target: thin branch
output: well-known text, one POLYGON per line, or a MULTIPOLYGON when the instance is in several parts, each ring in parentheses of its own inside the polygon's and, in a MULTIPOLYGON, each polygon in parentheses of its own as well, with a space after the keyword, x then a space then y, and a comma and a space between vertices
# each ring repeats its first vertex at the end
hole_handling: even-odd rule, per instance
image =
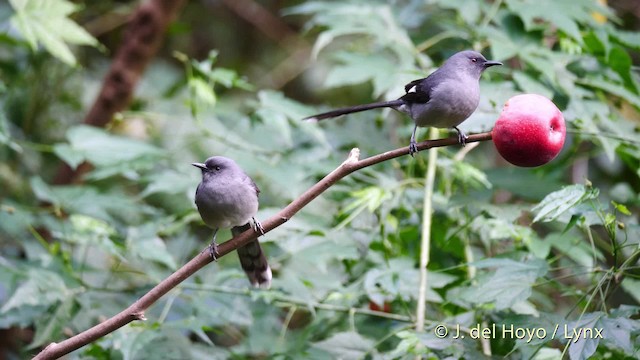
MULTIPOLYGON (((126 309, 109 319, 85 331, 59 343, 51 343, 34 358, 35 360, 50 359, 56 359, 100 338, 135 320, 145 320, 144 312, 148 308, 171 290, 190 276, 212 261, 207 251, 202 251, 186 264, 157 285, 126 309)), ((359 160, 359 149, 353 148, 348 157, 344 162, 275 215, 262 222, 265 234, 286 222, 298 212, 339 180, 360 169, 409 154, 409 147, 404 147, 359 160)), ((256 239, 258 234, 248 230, 218 246, 219 258, 256 239)), ((417 150, 424 150, 429 148, 454 145, 458 144, 457 137, 420 142, 417 150)), ((470 135, 467 142, 474 142, 491 140, 491 132, 470 135)))

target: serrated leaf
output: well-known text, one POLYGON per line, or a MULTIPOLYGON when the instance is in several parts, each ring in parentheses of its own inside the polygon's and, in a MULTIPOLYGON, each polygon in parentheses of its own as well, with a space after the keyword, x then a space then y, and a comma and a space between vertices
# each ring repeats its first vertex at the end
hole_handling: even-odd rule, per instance
POLYGON ((583 78, 576 80, 579 84, 591 87, 605 91, 611 94, 622 98, 627 101, 636 108, 640 108, 640 96, 621 85, 614 83, 607 79, 601 78, 583 78))
POLYGON ((375 351, 374 344, 372 340, 366 338, 355 332, 344 332, 340 333, 337 333, 325 340, 311 344, 312 346, 323 350, 330 354, 335 358, 344 359, 362 359, 366 354, 370 354, 375 351))
POLYGON ((196 77, 193 77, 188 80, 188 84, 191 90, 197 99, 211 106, 215 105, 217 101, 217 97, 214 91, 212 86, 207 82, 200 78, 196 77))
POLYGON ((160 193, 171 194, 182 194, 189 191, 190 192, 196 188, 192 178, 189 177, 182 173, 172 170, 167 170, 160 172, 154 173, 150 178, 151 181, 140 194, 141 197, 146 197, 152 194, 160 193))
POLYGON ((497 310, 503 310, 528 299, 532 292, 532 288, 537 278, 544 276, 548 270, 547 264, 544 260, 538 259, 532 259, 525 262, 520 262, 509 259, 487 259, 473 263, 479 269, 491 267, 496 269, 495 273, 491 276, 487 276, 481 279, 477 285, 467 288, 462 291, 462 296, 468 301, 472 303, 489 303, 494 302, 497 310))
POLYGON ((556 219, 565 212, 585 201, 597 197, 598 193, 597 189, 588 188, 580 184, 573 184, 575 185, 568 186, 558 191, 549 194, 537 205, 531 210, 537 213, 533 221, 534 222, 542 221, 547 222, 552 221, 556 219))
POLYGON ((640 329, 639 321, 624 317, 608 317, 603 317, 597 322, 596 327, 599 327, 602 331, 603 338, 608 342, 621 349, 625 352, 630 355, 634 353, 634 347, 631 340, 631 334, 640 329))
POLYGON ((19 286, 13 294, 2 307, 1 312, 5 313, 11 309, 18 308, 25 306, 47 306, 52 305, 67 298, 70 294, 62 278, 55 273, 46 270, 36 269, 30 269, 27 273, 27 280, 19 286))
POLYGON ((168 250, 165 243, 157 234, 155 224, 148 224, 141 227, 131 227, 127 234, 127 249, 129 250, 131 255, 147 260, 156 261, 165 265, 169 268, 173 270, 177 268, 177 264, 171 253, 168 250))
POLYGON ((569 356, 571 360, 587 360, 594 354, 600 341, 600 338, 595 336, 587 336, 578 332, 588 329, 593 329, 597 327, 597 321, 604 315, 601 313, 589 313, 583 315, 580 320, 568 323, 565 327, 567 331, 565 332, 561 326, 560 333, 560 338, 568 339, 570 341, 569 350, 569 356))
POLYGON ((557 27, 578 42, 582 44, 582 38, 580 30, 580 25, 594 23, 592 13, 596 11, 605 15, 610 15, 610 11, 593 1, 585 0, 564 1, 546 0, 529 1, 523 0, 507 0, 506 4, 514 13, 522 19, 527 30, 532 30, 539 26, 537 22, 541 19, 549 22, 557 27))
POLYGON ((66 0, 49 1, 45 0, 11 0, 10 2, 16 12, 10 19, 11 24, 18 29, 32 49, 36 49, 38 43, 42 44, 52 55, 69 65, 75 65, 76 59, 67 44, 86 45, 96 46, 99 42, 85 30, 69 19, 68 15, 76 10, 76 6, 66 0))
POLYGON ((68 297, 62 301, 48 317, 39 319, 45 324, 39 324, 36 328, 37 330, 31 343, 28 347, 28 349, 33 349, 38 348, 48 343, 67 327, 72 317, 74 308, 76 303, 75 297, 68 297))
POLYGON ((129 223, 135 223, 139 220, 142 213, 152 213, 151 208, 136 203, 134 199, 129 196, 115 192, 104 194, 90 186, 50 186, 44 183, 40 178, 34 177, 30 182, 32 188, 38 200, 52 203, 54 205, 63 209, 68 213, 78 213, 90 216, 99 219, 111 222, 114 218, 127 221, 129 223))
POLYGON ((66 136, 68 140, 68 144, 61 143, 54 146, 54 152, 63 160, 73 167, 84 161, 92 163, 96 168, 87 178, 100 179, 119 174, 132 178, 137 177, 137 171, 155 166, 158 160, 165 155, 164 151, 150 144, 137 140, 111 134, 101 129, 85 125, 79 125, 68 130, 66 136))
POLYGON ((384 57, 373 57, 368 54, 360 54, 348 52, 340 52, 335 56, 337 60, 341 65, 334 66, 327 76, 324 85, 330 88, 363 83, 371 80, 374 86, 374 91, 373 95, 376 97, 382 95, 394 82, 393 78, 397 70, 397 65, 384 57))

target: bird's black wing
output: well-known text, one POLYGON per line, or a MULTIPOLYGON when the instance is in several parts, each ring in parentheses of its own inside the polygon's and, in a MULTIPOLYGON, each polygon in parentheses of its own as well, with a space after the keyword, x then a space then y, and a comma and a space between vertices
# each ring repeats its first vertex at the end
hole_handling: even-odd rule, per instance
POLYGON ((425 103, 429 101, 430 95, 431 87, 425 86, 428 79, 425 78, 421 79, 415 80, 405 85, 406 94, 401 97, 401 99, 410 104, 413 103, 425 103))
POLYGON ((443 80, 444 74, 443 72, 437 70, 425 78, 415 80, 405 85, 406 94, 399 98, 408 103, 427 103, 431 98, 431 93, 436 84, 443 80))

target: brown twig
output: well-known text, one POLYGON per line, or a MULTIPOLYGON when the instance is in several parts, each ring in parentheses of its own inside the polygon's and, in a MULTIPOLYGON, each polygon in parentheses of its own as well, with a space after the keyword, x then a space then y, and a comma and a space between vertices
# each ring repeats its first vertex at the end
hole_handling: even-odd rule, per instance
MULTIPOLYGON (((101 90, 91 108, 84 118, 83 123, 99 127, 103 127, 110 122, 115 114, 125 109, 130 103, 135 87, 146 67, 157 52, 162 42, 163 36, 167 28, 187 0, 150 0, 142 3, 133 15, 123 36, 123 43, 114 58, 110 68, 104 79, 101 90)), ((85 173, 89 168, 88 163, 84 163, 74 170, 66 164, 61 165, 54 179, 54 184, 67 184, 75 182, 80 174, 85 173)))
MULTIPOLYGON (((145 320, 144 311, 164 295, 197 271, 212 261, 207 251, 202 251, 193 259, 157 285, 126 309, 109 319, 79 334, 59 343, 51 343, 34 358, 35 360, 50 359, 56 359, 98 339, 135 320, 145 320)), ((363 159, 359 158, 359 148, 352 149, 347 159, 335 169, 275 215, 262 222, 263 228, 266 233, 285 223, 298 212, 339 180, 360 169, 406 155, 410 152, 407 146, 363 159)), ((219 258, 256 239, 259 235, 252 230, 248 230, 218 246, 219 258)), ((458 144, 458 138, 451 138, 425 141, 418 144, 419 151, 434 147, 450 146, 458 144)), ((467 143, 491 140, 491 132, 469 135, 467 143)))

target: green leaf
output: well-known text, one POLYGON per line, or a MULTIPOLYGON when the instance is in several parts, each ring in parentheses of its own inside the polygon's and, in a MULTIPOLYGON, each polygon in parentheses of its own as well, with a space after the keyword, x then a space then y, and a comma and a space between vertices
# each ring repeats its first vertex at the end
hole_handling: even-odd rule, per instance
POLYGON ((0 309, 1 313, 5 313, 12 309, 28 306, 48 306, 53 305, 68 298, 71 294, 70 290, 66 286, 62 278, 56 273, 45 270, 32 268, 27 271, 27 280, 19 286, 13 294, 0 309))
POLYGON ((480 269, 487 268, 496 268, 495 273, 491 276, 480 278, 477 285, 464 289, 461 294, 466 301, 478 304, 494 302, 497 310, 501 310, 509 308, 518 303, 526 300, 531 296, 532 288, 537 278, 544 276, 548 270, 547 264, 544 260, 538 259, 531 259, 525 262, 521 262, 509 259, 500 259, 495 258, 478 261, 472 264, 480 269))
POLYGON ((127 248, 130 252, 131 255, 141 258, 141 259, 155 261, 164 264, 170 269, 174 270, 177 269, 177 264, 173 256, 168 250, 163 240, 157 235, 156 230, 159 228, 154 224, 147 224, 140 227, 130 227, 127 234, 127 248))
POLYGON ((518 86, 523 92, 528 93, 540 94, 548 98, 553 98, 553 89, 549 88, 539 81, 539 79, 532 76, 527 73, 520 71, 515 71, 513 75, 514 79, 518 86))
POLYGON ((49 1, 45 0, 9 0, 16 12, 10 19, 11 24, 18 29, 32 49, 36 49, 38 43, 42 44, 52 55, 69 65, 75 65, 76 59, 67 44, 96 46, 99 42, 85 30, 69 19, 68 16, 76 10, 75 5, 66 0, 49 1))
POLYGON ((210 106, 214 106, 217 102, 217 98, 212 86, 207 82, 201 78, 195 77, 189 78, 188 84, 191 90, 198 100, 199 100, 210 106))
POLYGON ((602 90, 611 94, 622 98, 638 109, 640 109, 640 96, 637 94, 618 84, 614 83, 607 79, 603 78, 598 78, 589 77, 576 80, 578 84, 584 85, 590 87, 602 90))
POLYGON ((152 213, 151 208, 137 203, 128 195, 117 192, 113 192, 106 194, 98 192, 95 188, 86 185, 82 186, 50 186, 44 183, 40 178, 35 177, 30 180, 30 184, 38 200, 51 203, 55 206, 63 209, 68 213, 77 213, 86 215, 95 218, 107 221, 112 221, 115 219, 125 220, 129 225, 140 221, 142 213, 152 213))
POLYGON ((395 84, 394 78, 398 65, 384 57, 374 57, 369 54, 360 54, 349 52, 340 52, 334 56, 341 65, 334 66, 327 76, 325 82, 325 86, 330 88, 363 83, 368 81, 372 81, 374 88, 373 97, 378 97, 388 90, 391 86, 395 84))
POLYGON ((604 340, 611 343, 618 348, 630 355, 634 354, 634 346, 631 340, 631 334, 640 330, 640 325, 638 321, 625 316, 613 316, 612 315, 602 317, 595 326, 601 328, 604 340))
POLYGON ((75 297, 70 296, 62 300, 60 304, 54 309, 56 310, 49 313, 51 316, 42 317, 36 327, 37 330, 31 343, 28 348, 33 349, 38 348, 48 343, 66 328, 71 320, 74 313, 74 309, 76 304, 75 297))
POLYGON ((70 214, 69 219, 71 226, 71 230, 62 240, 75 244, 86 245, 92 245, 104 250, 109 254, 119 257, 122 260, 124 260, 121 249, 115 244, 111 238, 117 235, 116 230, 107 223, 101 220, 88 216, 77 214, 70 214))
POLYGON ((163 171, 152 173, 149 177, 150 182, 140 194, 141 197, 146 197, 154 194, 161 193, 173 195, 180 194, 184 194, 188 192, 193 192, 196 186, 192 178, 174 170, 167 170, 163 171))
POLYGON ((549 194, 537 205, 531 210, 537 213, 533 221, 534 222, 542 221, 547 222, 555 220, 566 212, 587 200, 597 198, 599 191, 593 188, 588 188, 580 184, 573 184, 575 185, 568 186, 558 191, 549 194))
POLYGON ((558 233, 554 232, 546 236, 544 241, 577 263, 590 269, 595 265, 595 261, 603 258, 602 254, 599 251, 594 253, 589 243, 580 238, 575 235, 567 233, 558 233))
POLYGON ((527 30, 532 30, 539 27, 538 21, 542 19, 556 26, 565 33, 576 41, 582 44, 582 38, 580 30, 580 26, 595 23, 592 17, 592 12, 598 12, 608 16, 611 13, 604 7, 598 5, 596 1, 584 0, 565 1, 545 0, 530 1, 524 0, 506 0, 507 6, 522 19, 527 30))
POLYGON ((68 165, 73 169, 76 169, 80 164, 84 162, 85 156, 80 152, 76 150, 68 144, 64 143, 55 144, 53 149, 55 154, 68 165))
POLYGON ((66 136, 69 142, 68 144, 57 144, 53 147, 55 153, 73 168, 83 161, 87 161, 93 164, 97 168, 91 175, 95 180, 118 174, 129 176, 135 176, 136 170, 152 168, 165 155, 164 151, 150 144, 137 140, 111 134, 95 127, 84 125, 79 125, 68 130, 66 136))
POLYGON ((604 315, 601 313, 588 313, 581 316, 581 319, 576 321, 570 322, 565 326, 561 326, 559 330, 559 338, 566 339, 570 342, 569 351, 569 356, 571 360, 585 360, 590 358, 595 352, 601 339, 595 336, 580 336, 578 332, 587 329, 593 329, 598 327, 597 322, 604 315))
POLYGON ((362 359, 366 354, 375 355, 374 341, 366 338, 355 332, 341 332, 333 335, 329 338, 312 344, 312 346, 325 351, 330 354, 333 358, 346 359, 362 359))

